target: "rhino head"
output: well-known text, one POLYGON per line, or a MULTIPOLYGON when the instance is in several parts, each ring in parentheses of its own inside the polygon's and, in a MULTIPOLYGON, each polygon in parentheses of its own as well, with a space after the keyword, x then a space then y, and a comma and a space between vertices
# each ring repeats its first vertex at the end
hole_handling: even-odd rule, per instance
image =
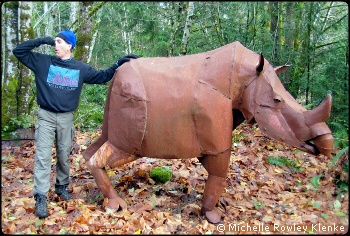
POLYGON ((256 121, 262 133, 272 138, 293 146, 301 150, 315 155, 322 154, 331 158, 333 149, 333 144, 334 140, 331 131, 325 122, 330 115, 332 100, 331 94, 327 95, 320 105, 312 110, 308 110, 299 104, 284 87, 276 74, 281 73, 288 69, 288 65, 273 68, 267 60, 266 61, 261 53, 258 57, 258 63, 254 72, 246 73, 252 75, 245 78, 245 84, 243 89, 242 98, 240 105, 240 109, 248 123, 252 123, 256 121))

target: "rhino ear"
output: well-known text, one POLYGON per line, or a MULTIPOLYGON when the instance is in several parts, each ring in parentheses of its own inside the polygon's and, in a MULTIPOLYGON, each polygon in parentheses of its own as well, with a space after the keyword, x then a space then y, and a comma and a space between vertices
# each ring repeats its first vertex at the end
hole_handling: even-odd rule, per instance
POLYGON ((283 73, 291 66, 289 65, 282 65, 284 66, 279 66, 274 68, 274 69, 276 73, 276 74, 283 73))
POLYGON ((264 65, 264 58, 262 53, 260 53, 259 62, 257 66, 256 65, 256 70, 259 74, 263 69, 264 65))

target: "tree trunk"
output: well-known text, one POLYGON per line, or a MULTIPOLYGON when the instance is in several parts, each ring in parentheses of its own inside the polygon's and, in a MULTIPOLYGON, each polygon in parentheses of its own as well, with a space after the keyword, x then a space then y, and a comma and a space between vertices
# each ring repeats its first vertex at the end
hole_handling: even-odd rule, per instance
POLYGON ((89 52, 88 56, 87 63, 90 63, 92 55, 93 50, 95 45, 96 39, 99 31, 98 28, 99 30, 100 20, 101 12, 98 12, 97 17, 98 18, 94 21, 96 22, 95 25, 96 30, 95 31, 92 38, 91 44, 89 48, 89 52))
MULTIPOLYGON (((294 35, 295 30, 295 26, 294 22, 293 17, 294 12, 295 4, 294 2, 287 2, 286 5, 286 18, 285 27, 286 25, 285 32, 285 41, 288 48, 289 49, 293 49, 294 35)), ((284 74, 284 78, 283 83, 287 91, 291 90, 290 89, 291 77, 291 70, 287 70, 284 74)), ((293 57, 293 55, 289 54, 290 55, 293 57)), ((291 95, 295 95, 297 94, 293 94, 291 95)))
POLYGON ((30 89, 33 79, 30 70, 14 58, 13 59, 12 51, 18 44, 33 37, 32 33, 33 30, 30 24, 30 18, 32 10, 32 2, 13 2, 4 4, 5 20, 3 23, 5 27, 5 47, 3 52, 5 64, 3 68, 2 89, 2 125, 8 125, 10 118, 15 118, 17 121, 22 119, 30 113, 31 107, 29 107, 30 89))
MULTIPOLYGON (((121 26, 121 31, 122 37, 124 48, 124 54, 127 54, 127 49, 126 44, 127 46, 127 34, 126 30, 125 30, 127 26, 126 25, 126 20, 120 22, 122 27, 121 26)), ((123 8, 124 16, 122 17, 126 18, 126 7, 124 2, 123 4, 123 8)))
POLYGON ((270 62, 275 65, 278 65, 279 63, 278 57, 279 39, 279 26, 278 28, 279 22, 279 2, 269 2, 269 8, 271 24, 270 31, 271 34, 273 39, 273 47, 272 58, 270 58, 270 62))
POLYGON ((223 35, 223 34, 220 17, 221 17, 220 8, 220 3, 218 2, 212 3, 216 5, 217 6, 210 8, 211 17, 213 22, 215 32, 217 36, 218 42, 219 40, 219 45, 222 46, 226 43, 224 43, 225 41, 223 35))
MULTIPOLYGON (((55 37, 55 32, 53 32, 54 19, 52 12, 53 7, 57 4, 56 3, 50 2, 43 2, 44 6, 44 15, 47 15, 47 17, 45 17, 44 24, 45 25, 44 30, 44 34, 37 34, 38 37, 44 37, 48 36, 55 37)), ((50 54, 51 48, 50 46, 39 47, 42 49, 42 53, 46 54, 50 54)))
POLYGON ((75 25, 73 31, 75 33, 77 37, 77 41, 73 54, 75 59, 80 60, 86 62, 88 59, 90 43, 91 43, 93 33, 92 32, 93 27, 91 26, 93 25, 89 13, 90 12, 92 8, 93 2, 79 2, 79 6, 78 10, 79 12, 77 21, 74 22, 75 25))
POLYGON ((192 20, 194 16, 194 2, 189 2, 189 5, 187 13, 187 17, 185 25, 184 30, 182 41, 181 55, 186 55, 187 53, 187 47, 190 34, 190 30, 192 26, 192 20))
POLYGON ((17 61, 11 60, 10 56, 12 55, 12 50, 17 46, 18 40, 17 36, 18 30, 18 3, 15 4, 10 2, 3 3, 2 12, 2 26, 3 30, 2 39, 2 45, 1 49, 2 57, 2 86, 4 90, 9 84, 9 78, 13 77, 16 69, 17 61))
POLYGON ((309 9, 308 15, 307 34, 308 36, 306 40, 307 61, 306 62, 307 69, 306 74, 306 80, 305 99, 305 105, 308 105, 309 103, 309 99, 310 93, 309 95, 310 85, 310 74, 311 56, 313 52, 312 48, 311 47, 312 27, 313 21, 312 22, 313 8, 313 2, 311 2, 309 9))
POLYGON ((18 42, 18 2, 5 2, 2 7, 2 27, 3 31, 2 36, 2 45, 1 49, 2 59, 2 85, 1 114, 1 127, 5 127, 9 124, 10 118, 17 117, 17 107, 16 92, 18 81, 18 61, 12 58, 12 50, 17 46, 18 42))
MULTIPOLYGON (((31 71, 26 67, 21 64, 19 68, 20 73, 17 90, 17 105, 18 103, 17 111, 17 115, 20 116, 30 113, 29 102, 30 92, 30 88, 33 80, 33 76, 31 75, 31 71)), ((32 31, 33 33, 33 29, 31 26, 31 22, 30 17, 32 14, 32 2, 19 2, 19 31, 18 33, 20 37, 20 42, 22 42, 33 38, 32 31)))
POLYGON ((171 24, 170 41, 169 52, 169 56, 174 56, 175 52, 176 44, 176 36, 179 30, 181 23, 181 17, 180 17, 183 11, 182 10, 182 3, 180 2, 170 2, 172 11, 170 14, 171 15, 170 20, 171 24))
POLYGON ((70 7, 71 5, 70 16, 70 22, 75 23, 78 18, 79 6, 79 2, 71 2, 70 7))
POLYGON ((245 44, 247 47, 254 51, 256 46, 255 43, 255 38, 257 33, 257 29, 256 22, 258 17, 257 12, 256 5, 259 3, 257 2, 248 2, 248 12, 246 29, 245 44), (249 6, 251 3, 251 7, 249 6))

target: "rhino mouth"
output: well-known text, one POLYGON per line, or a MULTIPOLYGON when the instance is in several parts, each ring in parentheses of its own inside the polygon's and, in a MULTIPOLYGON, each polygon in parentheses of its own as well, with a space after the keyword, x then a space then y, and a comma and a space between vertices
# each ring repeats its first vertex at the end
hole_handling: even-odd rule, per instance
POLYGON ((322 154, 328 157, 332 157, 332 154, 334 150, 334 139, 332 135, 330 134, 326 134, 315 137, 314 139, 313 139, 306 141, 305 142, 302 146, 305 150, 307 152, 316 155, 322 154))
POLYGON ((308 140, 308 142, 307 140, 303 146, 305 149, 305 151, 311 154, 318 155, 321 153, 317 146, 313 143, 313 140, 308 140))

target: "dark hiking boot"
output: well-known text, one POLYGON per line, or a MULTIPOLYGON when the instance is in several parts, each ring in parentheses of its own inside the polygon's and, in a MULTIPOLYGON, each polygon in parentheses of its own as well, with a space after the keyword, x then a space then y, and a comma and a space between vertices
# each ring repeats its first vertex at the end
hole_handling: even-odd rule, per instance
POLYGON ((64 200, 71 200, 72 198, 70 194, 67 189, 68 185, 69 184, 64 184, 66 185, 55 185, 55 192, 58 196, 64 200))
POLYGON ((35 214, 40 218, 45 218, 49 215, 47 211, 47 205, 46 196, 41 194, 35 194, 34 197, 36 201, 36 209, 35 214))

